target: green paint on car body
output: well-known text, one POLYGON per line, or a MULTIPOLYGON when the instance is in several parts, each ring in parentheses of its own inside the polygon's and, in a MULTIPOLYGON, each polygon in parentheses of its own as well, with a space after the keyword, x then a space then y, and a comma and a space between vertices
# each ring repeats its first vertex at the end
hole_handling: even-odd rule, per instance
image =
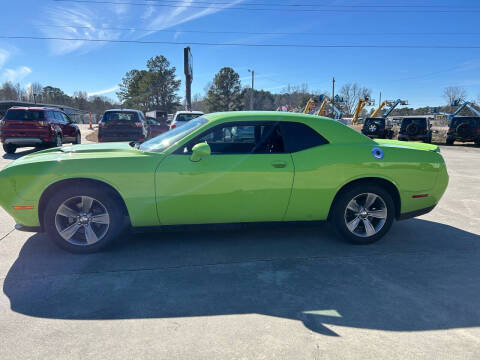
POLYGON ((76 145, 37 152, 15 160, 0 172, 0 205, 20 224, 31 227, 39 226, 39 202, 46 189, 62 181, 75 179, 100 181, 114 188, 125 202, 132 226, 141 226, 262 221, 326 220, 336 193, 353 181, 378 178, 390 182, 399 192, 401 213, 407 213, 436 205, 447 187, 448 176, 444 160, 435 145, 384 140, 373 140, 334 120, 310 115, 276 112, 225 112, 205 115, 203 124, 181 140, 167 146, 160 152, 143 151, 125 143, 111 143, 76 145), (327 144, 292 153, 244 154, 207 154, 208 148, 200 146, 201 154, 199 161, 192 161, 191 154, 179 152, 186 143, 206 130, 223 123, 245 121, 297 122, 307 125, 328 140, 327 144), (380 148, 385 155, 380 161, 371 154, 374 147, 380 148), (34 205, 34 210, 13 210, 13 206, 34 205), (429 197, 411 198, 418 193, 428 193, 429 197))

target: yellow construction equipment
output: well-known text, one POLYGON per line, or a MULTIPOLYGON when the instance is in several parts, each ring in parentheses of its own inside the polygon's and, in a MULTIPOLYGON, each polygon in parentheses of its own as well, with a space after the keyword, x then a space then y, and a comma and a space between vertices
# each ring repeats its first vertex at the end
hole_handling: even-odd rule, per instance
POLYGON ((312 98, 310 98, 307 103, 304 109, 303 113, 305 114, 309 114, 312 109, 314 109, 316 101, 312 98))
POLYGON ((358 119, 362 110, 363 110, 365 106, 371 106, 375 105, 375 101, 369 98, 370 97, 366 97, 364 98, 360 98, 355 110, 355 112, 352 120, 352 124, 354 125, 358 124, 358 119))
POLYGON ((408 105, 408 101, 406 100, 396 99, 398 100, 386 100, 380 104, 376 110, 370 115, 371 118, 375 118, 385 106, 390 106, 390 107, 383 116, 385 118, 399 105, 408 105))

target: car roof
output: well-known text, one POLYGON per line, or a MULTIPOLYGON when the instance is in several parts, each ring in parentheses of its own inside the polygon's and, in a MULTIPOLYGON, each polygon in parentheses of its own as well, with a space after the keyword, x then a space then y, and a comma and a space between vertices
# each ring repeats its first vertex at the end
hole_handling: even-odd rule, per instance
POLYGON ((34 107, 18 106, 14 106, 8 109, 9 110, 34 110, 39 111, 43 110, 43 111, 47 110, 52 111, 61 111, 60 109, 51 107, 33 106, 34 107))
POLYGON ((132 112, 143 113, 142 111, 135 109, 122 108, 120 109, 109 109, 105 111, 105 113, 108 112, 132 112))
POLYGON ((176 114, 198 114, 202 115, 205 114, 201 111, 177 111, 176 114))

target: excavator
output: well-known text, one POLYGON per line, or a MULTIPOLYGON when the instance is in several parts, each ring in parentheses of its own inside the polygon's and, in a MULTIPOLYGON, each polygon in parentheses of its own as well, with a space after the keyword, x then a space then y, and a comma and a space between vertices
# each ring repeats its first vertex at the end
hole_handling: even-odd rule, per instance
POLYGON ((365 107, 366 106, 373 106, 375 105, 375 101, 374 100, 369 98, 370 97, 363 97, 365 98, 360 98, 355 110, 354 117, 353 115, 352 123, 353 125, 357 125, 360 114, 365 107))

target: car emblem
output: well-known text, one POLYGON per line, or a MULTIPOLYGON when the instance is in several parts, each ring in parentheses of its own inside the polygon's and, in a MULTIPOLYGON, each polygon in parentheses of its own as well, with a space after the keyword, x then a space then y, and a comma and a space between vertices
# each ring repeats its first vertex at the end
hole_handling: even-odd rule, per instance
POLYGON ((382 160, 384 157, 384 151, 381 149, 377 147, 376 147, 372 149, 372 153, 373 157, 377 159, 378 160, 382 160))

